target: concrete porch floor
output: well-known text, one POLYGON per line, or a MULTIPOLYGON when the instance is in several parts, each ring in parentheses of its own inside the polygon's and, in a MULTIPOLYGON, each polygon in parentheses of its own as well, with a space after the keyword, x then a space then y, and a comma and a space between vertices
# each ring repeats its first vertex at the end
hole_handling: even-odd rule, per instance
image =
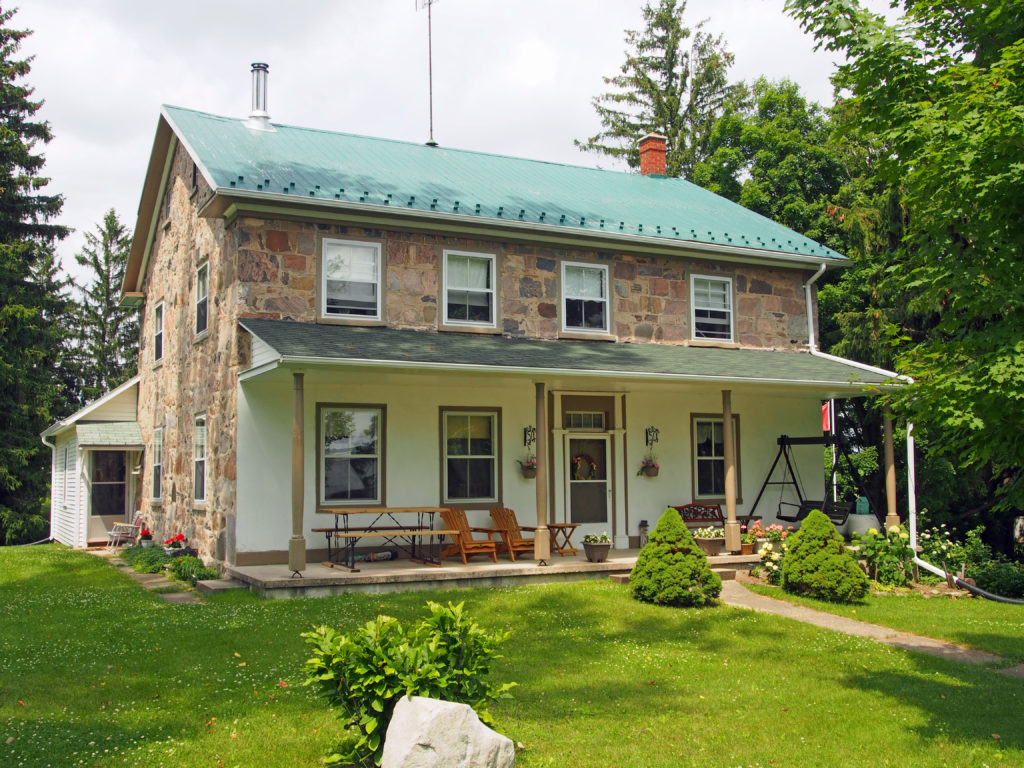
MULTIPOLYGON (((439 590, 478 587, 498 587, 604 578, 627 575, 635 564, 639 549, 612 550, 605 563, 589 563, 581 551, 578 555, 552 556, 546 566, 540 566, 531 558, 519 558, 514 562, 499 554, 498 564, 478 555, 465 565, 458 558, 446 559, 442 567, 427 566, 404 559, 380 562, 360 562, 356 573, 309 562, 301 578, 293 577, 286 564, 228 567, 225 576, 245 584, 253 591, 267 598, 317 597, 356 592, 378 593, 423 590, 439 590)), ((722 570, 748 569, 760 559, 758 555, 723 555, 709 558, 712 568, 722 570)), ((732 574, 722 573, 724 579, 732 574)))

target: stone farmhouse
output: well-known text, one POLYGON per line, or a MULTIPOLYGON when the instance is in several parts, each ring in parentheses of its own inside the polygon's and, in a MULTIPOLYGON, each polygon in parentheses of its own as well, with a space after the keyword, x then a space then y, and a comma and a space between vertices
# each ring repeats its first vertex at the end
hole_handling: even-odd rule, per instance
MULTIPOLYGON (((617 548, 636 543, 642 521, 652 527, 667 504, 721 503, 731 517, 748 513, 783 435, 820 435, 823 400, 864 395, 894 374, 820 353, 816 348, 816 282, 826 270, 844 267, 846 257, 684 180, 665 177, 665 139, 652 134, 641 141, 642 173, 620 173, 271 123, 264 102, 266 68, 258 65, 253 114, 240 120, 165 105, 160 112, 121 300, 141 312, 139 377, 45 434, 54 451, 54 536, 79 547, 137 509, 159 538, 182 532, 205 559, 233 565, 320 560, 326 553, 315 510, 339 506, 459 506, 474 525, 489 525, 489 507, 515 508, 522 522, 580 522, 579 534, 609 532, 617 548), (654 477, 640 471, 649 456, 660 466, 654 477), (535 456, 536 475, 520 466, 535 456)), ((821 447, 796 456, 810 498, 824 498, 821 447)), ((756 510, 771 523, 777 507, 774 499, 756 510)))

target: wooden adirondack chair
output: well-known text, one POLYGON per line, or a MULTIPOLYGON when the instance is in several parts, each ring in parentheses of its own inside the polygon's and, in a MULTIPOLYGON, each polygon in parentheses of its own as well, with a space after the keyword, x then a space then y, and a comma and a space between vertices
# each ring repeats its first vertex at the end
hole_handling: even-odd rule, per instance
POLYGON ((535 528, 524 528, 518 524, 514 510, 507 508, 497 507, 490 510, 491 516, 498 528, 501 535, 503 549, 508 552, 510 559, 515 562, 516 552, 534 552, 534 539, 522 537, 522 531, 527 530, 533 531, 535 528))
POLYGON ((468 564, 468 558, 478 554, 489 554, 494 562, 497 563, 497 545, 493 538, 496 529, 473 527, 469 526, 464 510, 457 508, 443 508, 440 513, 446 529, 458 531, 453 537, 454 543, 446 548, 441 556, 442 559, 460 554, 464 564, 468 564), (487 540, 473 538, 473 532, 487 533, 487 540))

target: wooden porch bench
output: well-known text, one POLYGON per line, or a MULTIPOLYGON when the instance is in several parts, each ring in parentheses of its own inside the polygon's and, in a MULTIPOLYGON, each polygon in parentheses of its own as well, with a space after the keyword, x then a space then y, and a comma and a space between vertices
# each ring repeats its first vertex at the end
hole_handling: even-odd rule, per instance
MULTIPOLYGON (((717 504, 691 503, 672 507, 677 510, 690 531, 705 527, 724 527, 725 521, 721 506, 717 504)), ((736 521, 742 525, 748 525, 755 520, 762 520, 761 516, 755 515, 736 515, 736 521)))

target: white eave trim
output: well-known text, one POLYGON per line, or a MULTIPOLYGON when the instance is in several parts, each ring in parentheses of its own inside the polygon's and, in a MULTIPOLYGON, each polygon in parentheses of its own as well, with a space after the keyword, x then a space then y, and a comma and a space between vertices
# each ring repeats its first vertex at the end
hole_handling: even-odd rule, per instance
POLYGON ((41 438, 57 434, 94 411, 117 397, 129 389, 139 384, 140 376, 136 376, 96 399, 65 419, 53 424, 41 433, 41 438))

